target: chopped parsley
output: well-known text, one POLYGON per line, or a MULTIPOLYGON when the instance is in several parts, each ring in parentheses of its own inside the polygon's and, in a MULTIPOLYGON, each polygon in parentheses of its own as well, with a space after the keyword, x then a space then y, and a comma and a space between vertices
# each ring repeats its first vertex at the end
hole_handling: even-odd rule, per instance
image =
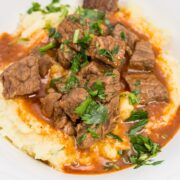
POLYGON ((37 2, 32 2, 32 4, 31 8, 29 8, 27 12, 28 14, 32 14, 33 12, 37 12, 37 11, 41 12, 45 14, 51 13, 60 12, 62 11, 65 16, 68 14, 68 7, 70 6, 66 5, 60 5, 60 0, 52 0, 50 4, 49 4, 45 7, 41 7, 41 5, 37 2))
POLYGON ((143 129, 146 124, 148 123, 148 119, 145 119, 141 120, 131 127, 129 131, 128 132, 129 135, 134 135, 138 132, 143 129))
POLYGON ((103 74, 106 76, 110 76, 115 77, 116 75, 112 72, 114 71, 107 71, 103 74))
POLYGON ((94 34, 103 35, 103 31, 101 27, 102 21, 98 21, 93 23, 92 23, 90 27, 90 32, 94 34))
POLYGON ((141 81, 139 80, 137 80, 134 85, 136 86, 140 86, 141 85, 141 81))
POLYGON ((124 41, 126 41, 126 34, 123 30, 120 34, 121 39, 124 41))
POLYGON ((129 93, 128 96, 128 97, 130 104, 134 105, 139 104, 140 100, 138 96, 133 93, 129 93))
POLYGON ((80 104, 75 110, 75 113, 79 115, 85 124, 91 125, 94 124, 100 124, 104 123, 107 119, 108 115, 108 111, 106 107, 101 104, 97 104, 94 100, 92 100, 89 96, 85 101, 80 104))
POLYGON ((88 90, 90 95, 93 97, 96 97, 96 95, 99 99, 104 100, 106 96, 105 93, 105 88, 103 82, 99 80, 97 80, 89 90, 88 90))
POLYGON ((139 111, 134 111, 132 112, 130 117, 125 121, 128 122, 139 120, 148 119, 148 112, 143 110, 137 110, 139 111))
POLYGON ((77 73, 80 69, 81 63, 80 64, 81 54, 76 54, 73 59, 72 62, 71 70, 73 73, 77 73))
POLYGON ((113 134, 114 133, 111 133, 107 134, 107 136, 112 138, 120 142, 123 142, 122 138, 117 135, 113 134))
POLYGON ((119 46, 115 46, 111 51, 109 50, 104 49, 100 49, 97 51, 98 55, 107 57, 110 61, 114 61, 114 57, 117 53, 118 55, 119 50, 119 46))
POLYGON ((61 89, 59 90, 63 93, 67 93, 73 88, 77 87, 77 86, 79 83, 79 81, 75 75, 71 74, 70 76, 65 83, 64 87, 61 89))
POLYGON ((55 30, 57 29, 55 28, 49 28, 48 33, 49 31, 49 37, 52 38, 57 39, 61 37, 61 34, 55 30))
POLYGON ((94 139, 97 139, 101 136, 96 133, 96 129, 89 128, 88 127, 87 132, 89 132, 94 139))
POLYGON ((137 168, 143 165, 157 165, 163 162, 164 161, 159 161, 153 162, 149 159, 154 157, 160 152, 160 148, 159 144, 154 143, 150 138, 141 135, 137 135, 135 136, 130 136, 130 140, 133 147, 134 154, 130 156, 129 157, 129 163, 136 165, 135 168, 137 168))
POLYGON ((77 140, 77 143, 78 145, 82 144, 85 139, 86 139, 87 135, 85 134, 81 135, 77 140))
POLYGON ((73 43, 76 43, 74 44, 78 43, 78 41, 80 33, 80 29, 76 29, 74 33, 73 39, 73 43))
POLYGON ((138 131, 142 130, 142 129, 148 122, 148 114, 147 112, 142 110, 137 110, 139 111, 134 111, 132 112, 130 117, 125 121, 128 122, 138 121, 136 124, 131 127, 128 133, 130 134, 128 135, 135 135, 138 131))
POLYGON ((32 7, 28 9, 27 13, 30 14, 34 13, 32 12, 42 11, 41 6, 38 2, 32 2, 32 7))
POLYGON ((55 79, 51 79, 50 83, 50 87, 54 88, 56 84, 56 83, 61 82, 62 78, 53 78, 55 79))
POLYGON ((114 169, 119 169, 119 166, 116 164, 112 162, 106 162, 104 165, 104 169, 108 171, 114 169))
POLYGON ((42 53, 47 52, 47 51, 56 47, 56 44, 54 42, 50 42, 50 43, 40 48, 39 49, 40 52, 42 53))
POLYGON ((113 26, 109 20, 107 19, 105 19, 104 22, 107 27, 108 27, 109 31, 112 31, 113 30, 113 26))

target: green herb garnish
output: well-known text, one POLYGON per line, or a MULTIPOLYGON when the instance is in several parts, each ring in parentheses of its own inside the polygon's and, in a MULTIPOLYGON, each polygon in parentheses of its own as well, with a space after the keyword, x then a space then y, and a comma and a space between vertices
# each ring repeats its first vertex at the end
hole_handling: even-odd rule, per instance
POLYGON ((106 162, 104 165, 104 169, 108 171, 114 169, 119 169, 119 166, 116 164, 112 162, 106 162))
POLYGON ((108 58, 110 61, 114 61, 114 57, 117 53, 118 55, 119 49, 118 45, 117 47, 116 45, 111 51, 104 49, 100 49, 96 52, 101 56, 104 56, 108 58))
POLYGON ((129 135, 135 135, 138 131, 142 130, 147 123, 148 123, 148 119, 144 119, 138 122, 134 125, 132 126, 128 132, 129 135))
POLYGON ((107 119, 108 115, 108 111, 106 107, 101 104, 97 104, 94 100, 93 101, 90 97, 88 98, 83 102, 75 109, 75 113, 79 115, 85 124, 91 125, 94 124, 100 124, 104 123, 107 119))
POLYGON ((94 139, 97 139, 101 136, 96 133, 96 129, 89 128, 88 127, 87 132, 89 132, 94 139))
POLYGON ((36 2, 32 2, 32 7, 28 9, 27 13, 30 14, 34 13, 32 12, 42 11, 41 6, 40 4, 36 2))
POLYGON ((61 37, 61 34, 58 32, 57 32, 55 28, 49 28, 48 33, 49 31, 49 37, 52 38, 57 39, 61 37))
POLYGON ((120 142, 123 142, 122 138, 117 135, 113 134, 114 133, 111 133, 107 134, 107 136, 112 138, 120 142))
POLYGON ((138 96, 133 93, 129 93, 128 96, 128 97, 130 104, 134 105, 139 104, 140 101, 138 96))
POLYGON ((71 70, 73 73, 77 73, 80 69, 81 65, 80 61, 81 57, 81 54, 76 54, 73 59, 72 62, 71 70))
POLYGON ((96 22, 91 24, 90 28, 90 32, 94 34, 103 35, 103 31, 101 27, 102 21, 98 21, 96 22))
POLYGON ((67 93, 73 88, 77 87, 77 86, 79 83, 79 81, 75 75, 71 74, 70 76, 65 83, 65 86, 61 89, 59 90, 63 93, 67 93))
POLYGON ((76 43, 74 44, 78 43, 78 41, 80 33, 80 29, 76 29, 74 33, 73 39, 73 43, 76 43))
POLYGON ((55 79, 51 79, 50 83, 50 87, 54 88, 56 84, 56 83, 61 82, 62 78, 53 78, 55 79))
POLYGON ((42 53, 47 52, 47 51, 56 47, 56 44, 52 42, 50 42, 50 43, 40 48, 39 49, 40 52, 42 53))
POLYGON ((85 139, 86 139, 87 135, 85 134, 81 135, 77 140, 77 143, 78 145, 82 144, 85 139))
POLYGON ((143 110, 137 110, 139 111, 134 111, 132 112, 130 117, 125 121, 128 122, 139 120, 148 119, 148 112, 143 110))
POLYGON ((140 86, 141 85, 141 81, 139 80, 137 80, 134 85, 136 86, 140 86))
POLYGON ((131 143, 133 147, 133 149, 135 154, 130 156, 129 158, 129 162, 136 165, 135 168, 137 168, 143 165, 157 165, 163 162, 164 161, 160 161, 152 162, 153 161, 148 159, 155 157, 160 151, 160 147, 159 144, 153 143, 151 139, 147 137, 141 135, 137 135, 135 136, 130 136, 131 143))
POLYGON ((116 75, 112 72, 114 71, 107 71, 103 74, 106 76, 112 76, 114 78, 116 75))
POLYGON ((88 90, 90 95, 94 97, 96 97, 96 95, 99 99, 104 100, 106 96, 105 93, 105 88, 103 82, 99 80, 97 80, 89 90, 88 90))
POLYGON ((121 39, 124 41, 126 40, 126 34, 123 30, 120 34, 121 39))

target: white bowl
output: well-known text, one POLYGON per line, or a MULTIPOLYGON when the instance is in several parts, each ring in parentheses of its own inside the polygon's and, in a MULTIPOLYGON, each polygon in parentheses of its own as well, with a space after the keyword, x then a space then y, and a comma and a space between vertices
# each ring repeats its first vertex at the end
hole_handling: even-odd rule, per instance
MULTIPOLYGON (((180 133, 177 133, 176 137, 165 147, 159 155, 157 159, 161 159, 165 160, 161 165, 152 167, 143 167, 136 170, 132 169, 129 169, 114 173, 110 174, 101 175, 95 176, 90 176, 70 175, 55 171, 42 163, 34 160, 29 157, 25 154, 18 150, 14 147, 8 142, 1 138, 0 139, 0 179, 5 180, 57 180, 77 180, 84 180, 85 177, 86 180, 94 178, 97 180, 103 179, 105 180, 109 179, 118 180, 180 180, 180 137, 180 133)), ((180 52, 179 48, 180 42, 180 1, 174 0, 153 0, 149 1, 139 0, 130 0, 141 8, 144 15, 146 17, 154 23, 155 25, 168 31, 171 36, 171 40, 168 48, 173 56, 180 61, 180 52)), ((23 12, 30 6, 31 2, 30 0, 0 0, 0 32, 13 32, 17 26, 19 14, 23 12)), ((79 1, 77 0, 64 0, 63 2, 77 6, 79 1)), ((38 1, 44 4, 50 1, 48 0, 40 0, 38 1)))

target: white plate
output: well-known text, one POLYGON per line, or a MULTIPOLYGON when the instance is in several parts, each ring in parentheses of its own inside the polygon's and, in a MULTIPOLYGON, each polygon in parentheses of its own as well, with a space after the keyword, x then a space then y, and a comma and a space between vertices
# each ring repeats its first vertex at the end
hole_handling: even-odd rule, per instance
MULTIPOLYGON (((162 153, 159 154, 158 159, 166 160, 161 165, 153 167, 143 167, 136 170, 130 169, 111 174, 94 176, 95 177, 89 176, 76 176, 64 174, 58 172, 39 162, 32 159, 18 150, 9 143, 4 140, 5 139, 0 138, 0 179, 3 180, 68 180, 84 180, 85 177, 88 180, 94 178, 97 180, 103 179, 106 180, 110 179, 117 180, 180 180, 180 136, 179 132, 174 139, 163 149, 162 153)), ((154 22, 156 26, 163 28, 168 31, 171 35, 172 39, 169 47, 172 53, 175 57, 180 59, 180 52, 179 48, 180 40, 180 11, 179 9, 180 5, 180 1, 174 0, 153 0, 149 1, 139 0, 131 0, 136 4, 141 7, 144 15, 149 19, 154 22)), ((17 26, 19 13, 21 13, 27 9, 30 6, 31 2, 30 0, 0 0, 0 32, 8 31, 9 32, 13 32, 17 26)), ((64 0, 64 2, 78 6, 78 0, 64 0)), ((38 2, 46 3, 50 0, 42 0, 38 2)))

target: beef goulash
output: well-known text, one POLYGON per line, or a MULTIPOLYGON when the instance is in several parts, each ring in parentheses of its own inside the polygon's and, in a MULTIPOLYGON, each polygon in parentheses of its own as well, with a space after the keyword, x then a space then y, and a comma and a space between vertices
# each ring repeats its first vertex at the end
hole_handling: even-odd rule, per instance
MULTIPOLYGON (((47 43, 34 48, 26 56, 19 60, 10 64, 1 74, 1 79, 3 86, 3 95, 6 100, 10 99, 23 98, 28 102, 37 102, 41 113, 49 120, 49 124, 58 131, 60 131, 69 136, 74 137, 75 145, 78 151, 83 151, 88 152, 90 147, 108 137, 115 139, 120 142, 124 140, 113 132, 117 126, 126 127, 126 133, 131 145, 131 150, 127 151, 119 151, 120 156, 124 156, 124 160, 121 166, 134 163, 137 167, 147 163, 151 164, 148 158, 152 157, 160 151, 160 145, 153 142, 144 131, 144 127, 148 124, 149 110, 154 104, 158 108, 169 103, 169 93, 164 82, 157 72, 156 58, 157 53, 147 38, 145 38, 137 33, 125 23, 117 20, 111 22, 113 14, 120 10, 116 0, 84 0, 83 7, 78 9, 75 13, 67 16, 57 28, 49 28, 49 38, 47 43), (128 96, 131 105, 134 109, 122 125, 120 99, 123 96, 128 96), (54 66, 59 66, 64 71, 63 76, 61 73, 53 74, 52 70, 54 66)), ((118 163, 107 162, 102 170, 111 169, 117 169, 118 163)), ((66 167, 69 173, 71 167, 66 167)))

